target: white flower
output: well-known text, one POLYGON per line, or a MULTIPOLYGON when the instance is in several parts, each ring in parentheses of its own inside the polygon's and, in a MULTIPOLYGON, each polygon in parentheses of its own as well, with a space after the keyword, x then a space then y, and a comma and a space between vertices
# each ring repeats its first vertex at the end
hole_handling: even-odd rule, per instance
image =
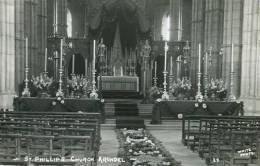
POLYGON ((178 114, 178 119, 182 119, 183 118, 183 114, 178 114))
POLYGON ((198 107, 200 105, 197 103, 195 103, 195 107, 198 107))
POLYGON ((63 100, 61 100, 61 104, 64 104, 66 102, 63 100))
POLYGON ((202 106, 205 110, 207 107, 208 106, 204 103, 203 102, 202 106))
POLYGON ((61 97, 58 97, 57 100, 60 101, 61 99, 61 97))
POLYGON ((101 101, 103 104, 105 100, 103 99, 101 99, 101 101))
POLYGON ((159 98, 155 101, 160 102, 163 100, 160 98, 159 98))

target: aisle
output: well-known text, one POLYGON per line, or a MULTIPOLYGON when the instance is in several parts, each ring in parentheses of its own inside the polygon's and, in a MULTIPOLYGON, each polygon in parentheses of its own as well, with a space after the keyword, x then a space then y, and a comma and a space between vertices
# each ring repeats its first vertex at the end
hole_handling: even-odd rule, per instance
POLYGON ((165 147, 172 155, 176 160, 181 162, 183 166, 207 166, 205 163, 205 161, 201 159, 198 155, 198 153, 195 153, 185 147, 181 142, 181 130, 150 130, 150 133, 155 137, 161 141, 165 147))
MULTIPOLYGON (((101 139, 102 137, 101 143, 102 143, 100 147, 99 156, 100 157, 105 160, 107 156, 110 159, 118 156, 117 155, 119 144, 116 135, 115 131, 112 129, 102 129, 101 132, 101 139)), ((104 163, 98 162, 98 166, 117 166, 118 164, 119 163, 111 162, 102 162, 104 163)))

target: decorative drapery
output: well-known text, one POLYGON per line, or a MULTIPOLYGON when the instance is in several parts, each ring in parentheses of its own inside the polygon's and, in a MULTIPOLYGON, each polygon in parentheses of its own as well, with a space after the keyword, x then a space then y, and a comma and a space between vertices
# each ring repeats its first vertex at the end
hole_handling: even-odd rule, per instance
POLYGON ((146 5, 137 5, 140 4, 132 0, 107 0, 103 1, 102 5, 98 7, 97 3, 92 2, 89 4, 94 5, 90 8, 95 11, 90 11, 91 14, 95 13, 91 19, 90 24, 90 33, 95 36, 99 38, 102 36, 104 39, 105 44, 109 47, 113 46, 113 42, 115 38, 116 28, 119 23, 120 35, 121 42, 123 48, 135 47, 137 43, 138 34, 144 34, 149 31, 149 27, 148 22, 145 15, 143 11, 145 6, 146 5))

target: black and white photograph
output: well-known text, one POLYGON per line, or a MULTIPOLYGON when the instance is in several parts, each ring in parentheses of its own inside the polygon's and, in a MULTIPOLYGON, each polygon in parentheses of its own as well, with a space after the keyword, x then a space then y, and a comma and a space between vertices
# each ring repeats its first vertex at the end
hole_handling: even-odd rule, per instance
POLYGON ((0 166, 260 166, 260 0, 0 0, 0 166))

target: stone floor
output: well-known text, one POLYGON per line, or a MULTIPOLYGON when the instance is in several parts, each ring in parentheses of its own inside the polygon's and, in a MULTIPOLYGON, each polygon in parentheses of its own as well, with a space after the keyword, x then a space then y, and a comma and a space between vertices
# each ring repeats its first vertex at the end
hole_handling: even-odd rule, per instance
MULTIPOLYGON (((181 130, 150 130, 151 134, 153 134, 158 140, 162 141, 162 142, 165 147, 172 155, 176 160, 182 162, 182 166, 206 166, 205 161, 200 159, 198 155, 198 153, 195 153, 186 148, 181 142, 181 130)), ((100 157, 116 157, 118 148, 119 145, 117 140, 115 131, 112 129, 108 129, 104 130, 101 130, 102 142, 102 143, 99 154, 100 157)), ((118 163, 114 163, 110 162, 104 163, 98 162, 98 166, 118 166, 118 163)))

